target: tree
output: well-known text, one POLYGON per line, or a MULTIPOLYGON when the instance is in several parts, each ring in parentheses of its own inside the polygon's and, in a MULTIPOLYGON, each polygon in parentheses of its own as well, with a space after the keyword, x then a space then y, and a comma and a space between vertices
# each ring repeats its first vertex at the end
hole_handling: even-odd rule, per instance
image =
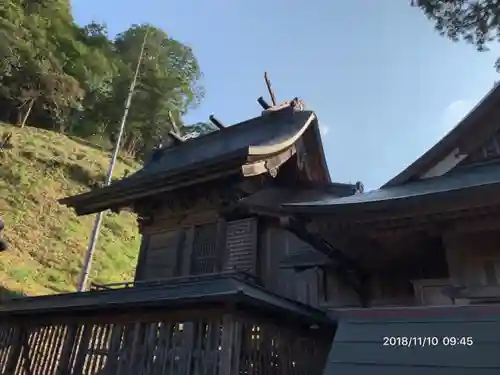
POLYGON ((83 94, 78 82, 68 71, 77 61, 79 47, 73 37, 74 27, 69 9, 69 4, 67 0, 51 0, 41 3, 33 0, 17 1, 12 0, 7 3, 0 13, 0 28, 2 36, 0 40, 0 50, 1 56, 4 60, 0 73, 0 85, 3 89, 0 93, 8 101, 12 102, 17 111, 18 122, 30 111, 37 100, 39 112, 49 112, 53 125, 62 125, 64 116, 70 107, 77 105, 83 94))
MULTIPOLYGON (((410 5, 420 8, 427 17, 435 23, 435 28, 440 34, 449 38, 454 41, 458 41, 463 40, 476 46, 479 51, 487 51, 489 43, 500 40, 500 0, 412 0, 410 5)), ((500 68, 500 58, 495 65, 498 71, 500 68)))
POLYGON ((81 59, 85 69, 80 70, 77 74, 77 78, 85 91, 81 109, 73 113, 73 126, 74 130, 79 136, 88 137, 94 134, 106 134, 110 126, 115 119, 110 117, 110 106, 115 105, 114 100, 113 82, 117 79, 121 62, 119 58, 115 53, 113 43, 109 40, 106 26, 95 22, 93 22, 79 29, 79 33, 78 37, 85 46, 81 59))
MULTIPOLYGON (((179 117, 193 107, 197 105, 203 96, 203 90, 199 83, 201 75, 198 63, 191 49, 168 36, 165 32, 153 26, 145 24, 133 26, 117 37, 114 44, 116 52, 123 64, 120 69, 120 73, 115 82, 115 103, 124 103, 134 71, 146 30, 148 34, 141 70, 127 122, 124 146, 129 152, 143 154, 153 147, 166 132, 172 128, 169 116, 170 111, 179 117)), ((115 113, 111 116, 117 119, 121 115, 122 104, 113 108, 115 113)))
POLYGON ((131 154, 141 157, 171 128, 169 112, 182 124, 181 118, 203 98, 204 90, 200 84, 201 72, 192 50, 152 25, 134 25, 117 36, 114 40, 109 38, 105 25, 94 22, 83 26, 77 25, 73 19, 69 0, 0 0, 0 119, 24 125, 29 116, 30 124, 86 138, 97 136, 106 144, 117 133, 129 87, 133 77, 145 33, 149 32, 144 56, 125 131, 122 147, 131 154))
POLYGON ((183 136, 186 138, 194 138, 219 130, 215 126, 210 123, 204 122, 197 122, 197 123, 190 125, 184 125, 182 126, 183 136))

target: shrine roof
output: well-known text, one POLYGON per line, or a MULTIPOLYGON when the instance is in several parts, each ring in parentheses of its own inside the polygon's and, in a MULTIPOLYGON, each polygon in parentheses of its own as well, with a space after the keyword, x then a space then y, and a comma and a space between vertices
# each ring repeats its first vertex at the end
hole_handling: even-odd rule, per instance
MULTIPOLYGON (((111 208, 122 207, 135 200, 191 184, 195 184, 201 178, 209 179, 225 173, 242 174, 242 168, 285 151, 294 145, 307 129, 312 128, 321 143, 316 115, 312 111, 298 110, 291 106, 284 106, 263 112, 261 116, 233 125, 200 137, 180 142, 172 147, 157 150, 153 159, 137 172, 111 184, 91 191, 59 200, 60 203, 74 208, 78 214, 87 214, 111 208)), ((328 173, 321 145, 319 145, 323 159, 324 169, 328 173)))
POLYGON ((326 191, 322 195, 300 201, 296 200, 281 203, 285 210, 296 212, 337 212, 348 210, 365 210, 386 208, 396 203, 401 203, 428 200, 441 200, 445 197, 466 197, 474 191, 483 187, 500 186, 500 164, 494 164, 489 165, 461 168, 442 176, 430 178, 404 184, 343 197, 326 191))

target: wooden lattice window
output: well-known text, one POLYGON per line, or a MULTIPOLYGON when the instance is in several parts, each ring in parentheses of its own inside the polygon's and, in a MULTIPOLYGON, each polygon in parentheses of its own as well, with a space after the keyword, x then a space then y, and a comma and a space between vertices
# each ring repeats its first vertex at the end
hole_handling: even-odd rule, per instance
POLYGON ((194 227, 194 232, 193 245, 191 257, 191 274, 195 275, 213 273, 219 271, 219 257, 220 259, 218 248, 219 227, 217 223, 209 223, 207 224, 198 225, 194 227))

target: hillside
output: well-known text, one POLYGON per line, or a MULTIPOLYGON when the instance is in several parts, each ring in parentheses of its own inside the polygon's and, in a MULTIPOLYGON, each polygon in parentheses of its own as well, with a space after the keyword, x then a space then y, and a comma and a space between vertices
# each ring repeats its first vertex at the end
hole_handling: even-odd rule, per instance
MULTIPOLYGON (((2 290, 31 295, 49 294, 75 290, 93 222, 95 216, 78 217, 69 209, 56 203, 58 198, 85 191, 97 181, 103 182, 111 154, 83 140, 76 139, 57 133, 29 127, 21 128, 0 123, 0 135, 7 131, 11 131, 13 148, 0 151, 0 215, 4 217, 5 227, 2 235, 10 244, 9 249, 0 255, 0 286, 2 290)), ((135 216, 128 213, 114 214, 108 213, 104 221, 95 256, 91 274, 91 281, 104 283, 124 281, 132 278, 140 240, 136 228, 135 216)), ((119 160, 115 172, 115 178, 120 178, 126 170, 135 171, 140 166, 134 161, 119 160)))

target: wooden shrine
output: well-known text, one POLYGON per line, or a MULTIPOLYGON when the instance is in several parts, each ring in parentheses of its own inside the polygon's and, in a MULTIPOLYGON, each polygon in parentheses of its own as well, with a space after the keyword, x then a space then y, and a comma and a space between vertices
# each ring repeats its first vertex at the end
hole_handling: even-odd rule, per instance
POLYGON ((500 137, 500 86, 496 86, 454 129, 424 155, 378 190, 364 192, 362 183, 333 183, 327 167, 317 116, 298 99, 270 104, 259 98, 263 111, 256 117, 228 127, 212 117, 218 130, 197 138, 186 138, 172 131, 142 169, 110 185, 60 200, 82 216, 106 210, 136 212, 142 239, 135 279, 121 284, 100 285, 87 292, 18 299, 0 305, 0 374, 18 375, 215 374, 233 375, 398 374, 404 371, 413 374, 498 373, 500 340, 495 329, 500 328, 500 137), (415 352, 405 348, 384 351, 381 340, 386 336, 423 335, 444 337, 467 327, 460 335, 473 338, 474 346, 464 339, 463 350, 444 345, 415 352))

